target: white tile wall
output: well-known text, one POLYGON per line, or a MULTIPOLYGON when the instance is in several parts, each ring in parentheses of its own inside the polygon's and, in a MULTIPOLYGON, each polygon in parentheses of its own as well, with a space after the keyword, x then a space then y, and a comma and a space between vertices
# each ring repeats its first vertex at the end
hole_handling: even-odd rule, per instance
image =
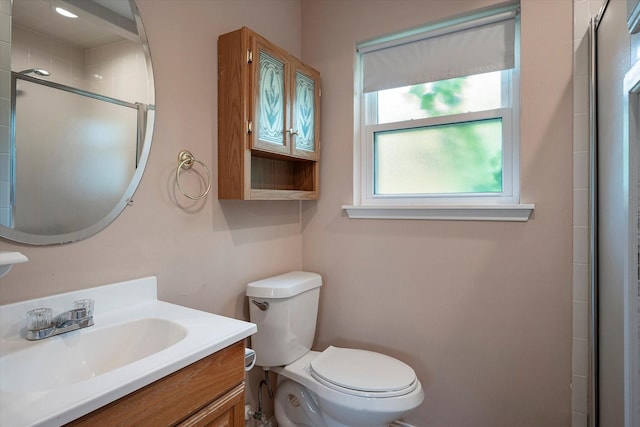
POLYGON ((152 98, 147 86, 147 71, 145 57, 138 44, 125 40, 119 42, 87 50, 85 64, 90 91, 101 93, 119 99, 131 102, 153 103, 152 98))
POLYGON ((14 71, 18 71, 33 68, 43 68, 51 72, 51 77, 38 77, 82 89, 87 89, 84 77, 85 73, 84 66, 84 49, 56 40, 20 26, 16 26, 13 30, 12 65, 14 71))
POLYGON ((14 71, 32 68, 44 68, 51 72, 51 77, 38 77, 122 100, 133 102, 151 103, 150 91, 147 86, 147 76, 146 61, 142 50, 139 45, 127 40, 89 49, 85 49, 44 36, 27 28, 16 26, 13 32, 13 44, 11 54, 11 63, 14 71))

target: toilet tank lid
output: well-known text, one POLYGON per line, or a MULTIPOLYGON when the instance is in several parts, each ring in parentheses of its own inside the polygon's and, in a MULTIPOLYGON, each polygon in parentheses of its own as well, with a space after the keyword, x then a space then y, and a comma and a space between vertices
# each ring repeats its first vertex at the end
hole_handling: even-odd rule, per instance
POLYGON ((253 282, 247 285, 246 295, 249 297, 270 298, 278 299, 281 298, 288 298, 318 287, 322 286, 322 279, 320 275, 316 273, 299 271, 293 271, 287 273, 253 282))

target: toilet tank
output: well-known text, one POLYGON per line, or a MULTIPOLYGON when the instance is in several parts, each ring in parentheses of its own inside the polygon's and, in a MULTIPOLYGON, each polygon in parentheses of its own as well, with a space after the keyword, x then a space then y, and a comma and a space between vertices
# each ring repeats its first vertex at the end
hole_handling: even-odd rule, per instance
POLYGON ((265 367, 271 367, 287 365, 310 351, 314 339, 317 317, 320 287, 322 283, 321 276, 316 273, 297 271, 287 273, 247 284, 246 292, 249 302, 250 321, 257 325, 257 333, 251 336, 251 347, 256 351, 256 364, 265 367))

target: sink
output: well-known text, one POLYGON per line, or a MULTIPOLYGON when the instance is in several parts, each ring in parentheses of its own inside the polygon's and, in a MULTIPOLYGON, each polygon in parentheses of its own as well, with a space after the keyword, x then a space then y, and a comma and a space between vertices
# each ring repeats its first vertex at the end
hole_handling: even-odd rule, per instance
POLYGON ((29 392, 50 390, 89 379, 129 364, 161 351, 179 342, 187 335, 187 331, 183 326, 168 320, 157 318, 147 318, 129 321, 108 327, 82 330, 61 335, 38 342, 27 348, 9 354, 0 358, 0 388, 5 391, 16 392, 29 392))
POLYGON ((253 334, 257 329, 254 324, 158 300, 156 278, 151 276, 0 306, 0 426, 59 427, 165 377, 253 334), (50 307, 56 314, 68 310, 79 299, 93 299, 95 303, 93 326, 37 341, 27 341, 25 315, 30 310, 41 307, 50 307))

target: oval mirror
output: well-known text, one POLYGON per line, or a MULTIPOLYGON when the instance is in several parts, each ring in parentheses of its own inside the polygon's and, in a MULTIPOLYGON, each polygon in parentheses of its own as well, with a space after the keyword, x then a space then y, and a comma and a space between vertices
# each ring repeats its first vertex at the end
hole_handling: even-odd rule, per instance
POLYGON ((115 219, 130 202, 143 174, 151 145, 155 108, 153 77, 147 41, 134 0, 13 0, 11 12, 11 73, 0 73, 2 87, 10 87, 10 118, 2 117, 0 123, 9 123, 8 141, 0 141, 0 237, 19 242, 38 245, 68 243, 86 238, 100 231, 115 219))

